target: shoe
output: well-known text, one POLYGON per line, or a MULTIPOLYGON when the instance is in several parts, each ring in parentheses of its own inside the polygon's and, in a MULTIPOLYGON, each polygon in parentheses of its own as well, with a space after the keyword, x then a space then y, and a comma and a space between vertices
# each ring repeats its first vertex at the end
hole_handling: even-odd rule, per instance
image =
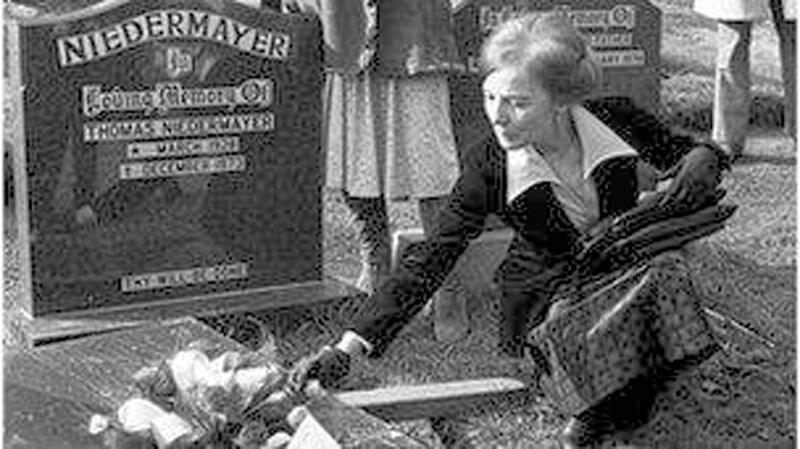
POLYGON ((373 294, 380 282, 381 275, 379 269, 368 262, 362 263, 362 268, 358 278, 354 281, 354 286, 358 289, 368 294, 373 294))
POLYGON ((582 414, 569 419, 561 433, 561 441, 563 449, 575 449, 594 448, 599 447, 603 440, 611 431, 611 427, 605 424, 602 420, 592 419, 581 415, 587 415, 587 411, 582 414))
POLYGON ((386 279, 389 273, 389 260, 383 248, 376 248, 372 245, 365 244, 361 252, 361 263, 362 267, 359 276, 355 282, 355 287, 363 291, 368 294, 374 293, 380 285, 381 282, 386 279))
POLYGON ((361 272, 355 283, 355 287, 369 294, 373 294, 390 272, 391 256, 391 249, 389 243, 388 233, 384 230, 368 228, 366 224, 362 233, 360 246, 361 272))
POLYGON ((434 303, 436 299, 436 294, 428 300, 423 308, 420 312, 419 316, 424 318, 428 318, 433 317, 434 313, 434 303))
POLYGON ((561 434, 561 439, 562 449, 576 449, 593 448, 598 447, 602 440, 600 431, 594 428, 588 423, 574 417, 569 419, 561 434))
POLYGON ((719 145, 726 154, 728 155, 730 163, 734 163, 742 158, 744 154, 744 143, 739 143, 733 144, 720 142, 719 145))

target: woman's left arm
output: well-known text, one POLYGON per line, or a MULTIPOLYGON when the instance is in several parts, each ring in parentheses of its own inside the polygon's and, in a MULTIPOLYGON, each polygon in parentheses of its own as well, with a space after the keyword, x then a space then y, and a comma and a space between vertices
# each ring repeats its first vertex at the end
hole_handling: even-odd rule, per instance
POLYGON ((675 177, 664 198, 664 202, 679 202, 686 205, 703 205, 716 197, 716 190, 721 180, 722 172, 730 167, 729 158, 719 146, 710 141, 700 140, 689 135, 675 131, 652 114, 636 106, 628 98, 610 98, 591 103, 587 108, 598 116, 625 140, 637 149, 643 160, 675 177))
POLYGON ((668 173, 668 177, 674 176, 661 201, 662 205, 672 204, 685 206, 691 209, 696 209, 714 203, 717 198, 717 189, 722 179, 722 173, 724 169, 729 167, 728 157, 714 145, 699 143, 691 148, 676 164, 668 173))

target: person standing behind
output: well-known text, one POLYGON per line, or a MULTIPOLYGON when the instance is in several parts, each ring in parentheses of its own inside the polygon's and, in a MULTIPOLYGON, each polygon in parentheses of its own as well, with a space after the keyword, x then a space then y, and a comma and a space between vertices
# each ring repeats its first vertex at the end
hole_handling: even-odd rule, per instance
POLYGON ((784 129, 791 137, 796 138, 796 39, 796 0, 769 0, 770 6, 779 40, 782 77, 784 88, 784 129))
POLYGON ((784 86, 784 121, 787 132, 794 136, 795 130, 795 67, 796 61, 794 53, 795 42, 794 23, 785 21, 784 8, 794 10, 794 0, 694 0, 694 10, 700 14, 718 20, 717 43, 717 55, 715 75, 715 91, 713 117, 712 139, 719 143, 733 158, 743 155, 745 137, 748 129, 750 110, 750 47, 752 27, 753 22, 773 16, 780 41, 782 74, 784 86))
MULTIPOLYGON (((451 18, 450 0, 283 0, 284 12, 310 12, 318 15, 322 23, 327 71, 323 119, 324 146, 327 152, 326 187, 343 191, 346 203, 361 224, 361 248, 362 270, 356 285, 370 293, 390 271, 391 249, 387 200, 418 199, 423 231, 429 236, 443 198, 448 194, 459 175, 459 164, 451 122, 447 73, 458 63, 451 18)), ((454 276, 435 300, 435 328, 438 339, 448 341, 461 337, 468 329, 464 297, 454 276)))

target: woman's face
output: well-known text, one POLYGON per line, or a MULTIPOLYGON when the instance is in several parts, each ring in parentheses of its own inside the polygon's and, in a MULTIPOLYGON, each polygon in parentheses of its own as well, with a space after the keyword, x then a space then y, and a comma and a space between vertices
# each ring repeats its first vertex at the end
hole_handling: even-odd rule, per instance
POLYGON ((527 70, 516 67, 508 67, 496 70, 488 75, 483 84, 484 102, 485 111, 500 145, 507 150, 513 150, 537 141, 547 128, 554 126, 553 119, 555 115, 556 106, 553 102, 551 97, 544 89, 538 81, 532 79, 527 70))

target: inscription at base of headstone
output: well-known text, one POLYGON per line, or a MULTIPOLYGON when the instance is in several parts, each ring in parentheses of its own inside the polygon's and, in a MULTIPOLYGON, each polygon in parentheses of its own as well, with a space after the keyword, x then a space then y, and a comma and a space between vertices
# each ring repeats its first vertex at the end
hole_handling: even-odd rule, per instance
POLYGON ((319 145, 321 76, 318 23, 312 18, 253 8, 236 2, 208 0, 113 0, 76 13, 20 21, 11 28, 18 44, 23 122, 15 160, 21 239, 26 281, 31 291, 30 313, 36 317, 57 312, 146 305, 176 299, 321 280, 321 155, 319 145))
POLYGON ((604 80, 598 96, 628 96, 641 107, 654 111, 659 103, 659 83, 658 70, 660 58, 661 11, 647 0, 468 0, 458 3, 453 12, 456 38, 465 67, 464 74, 451 76, 452 106, 456 135, 463 146, 490 133, 490 129, 482 113, 482 104, 480 64, 481 46, 492 30, 505 21, 527 13, 560 13, 568 16, 573 24, 586 35, 590 42, 594 56, 603 68, 604 80))

